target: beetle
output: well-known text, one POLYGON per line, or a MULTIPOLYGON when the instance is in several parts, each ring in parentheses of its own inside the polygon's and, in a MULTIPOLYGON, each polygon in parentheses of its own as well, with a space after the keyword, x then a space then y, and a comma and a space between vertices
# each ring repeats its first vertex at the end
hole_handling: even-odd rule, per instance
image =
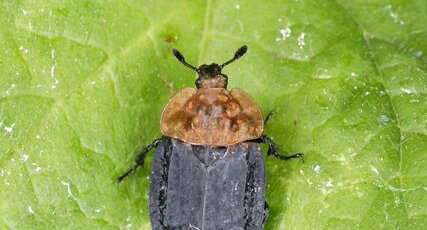
POLYGON ((202 65, 197 68, 186 62, 184 56, 177 50, 173 48, 173 55, 184 65, 197 72, 198 76, 195 82, 196 88, 185 88, 174 95, 164 109, 160 121, 161 137, 153 141, 136 157, 134 165, 117 179, 120 182, 144 163, 144 159, 150 150, 156 148, 150 179, 149 206, 151 224, 153 229, 262 229, 268 213, 268 206, 265 200, 266 175, 263 157, 259 144, 263 143, 269 146, 267 154, 282 160, 304 157, 300 153, 290 156, 283 156, 278 153, 278 147, 271 138, 263 134, 264 126, 273 113, 269 113, 265 121, 258 106, 250 96, 240 89, 227 90, 228 78, 222 71, 224 67, 243 56, 248 51, 245 44, 236 51, 234 57, 220 65, 215 63, 202 65))

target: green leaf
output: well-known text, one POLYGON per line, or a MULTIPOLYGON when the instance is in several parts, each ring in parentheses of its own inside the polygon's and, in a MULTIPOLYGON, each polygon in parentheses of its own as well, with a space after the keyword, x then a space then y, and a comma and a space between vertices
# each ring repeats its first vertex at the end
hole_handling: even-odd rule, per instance
POLYGON ((193 65, 229 60, 236 49, 245 43, 249 48, 249 53, 223 71, 229 76, 230 87, 244 88, 258 102, 264 114, 272 110, 276 112, 267 125, 266 133, 280 145, 282 154, 305 153, 305 161, 282 162, 266 157, 268 190, 267 199, 271 210, 265 229, 427 229, 427 2, 422 0, 402 1, 351 1, 347 0, 327 1, 158 1, 1 1, 0 9, 0 229, 149 229, 148 200, 149 175, 152 156, 148 157, 145 167, 116 187, 114 180, 131 165, 136 154, 153 139, 160 136, 159 119, 163 108, 173 93, 185 87, 193 86, 195 73, 181 65, 171 54, 171 48, 178 48, 193 65))

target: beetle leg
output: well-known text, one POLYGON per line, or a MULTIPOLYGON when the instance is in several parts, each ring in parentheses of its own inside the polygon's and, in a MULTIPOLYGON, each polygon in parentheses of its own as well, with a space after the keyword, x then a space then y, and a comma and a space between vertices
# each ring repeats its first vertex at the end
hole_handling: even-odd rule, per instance
POLYGON ((267 121, 269 121, 275 112, 276 111, 271 110, 267 115, 264 121, 264 125, 266 125, 267 121))
POLYGON ((269 207, 267 202, 265 202, 264 210, 263 223, 263 227, 268 217, 269 211, 269 207))
POLYGON ((278 153, 278 147, 276 143, 274 143, 272 139, 265 135, 263 135, 263 136, 256 140, 256 141, 270 145, 269 146, 269 150, 268 148, 267 156, 273 155, 275 157, 280 160, 289 160, 294 158, 298 158, 303 159, 303 155, 305 154, 299 153, 289 156, 283 156, 278 153))
POLYGON ((161 138, 157 139, 156 139, 150 144, 143 149, 140 154, 137 155, 135 159, 135 164, 122 175, 119 178, 118 176, 117 182, 120 183, 123 179, 136 170, 138 166, 142 166, 144 164, 144 160, 149 151, 154 148, 157 147, 158 144, 161 139, 161 138))

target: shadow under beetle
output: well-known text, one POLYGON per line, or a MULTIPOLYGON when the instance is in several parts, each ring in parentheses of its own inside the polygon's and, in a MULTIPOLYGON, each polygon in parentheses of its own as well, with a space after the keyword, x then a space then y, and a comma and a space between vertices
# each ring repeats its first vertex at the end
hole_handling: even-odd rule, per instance
POLYGON ((204 64, 197 68, 187 63, 181 53, 173 48, 173 54, 181 63, 197 72, 198 77, 195 83, 197 88, 186 88, 175 94, 164 109, 160 122, 162 137, 153 141, 135 158, 135 163, 128 171, 118 178, 119 182, 142 165, 147 154, 152 148, 156 148, 150 180, 149 209, 152 229, 165 229, 262 229, 268 213, 268 207, 265 201, 265 169, 263 157, 258 143, 269 144, 268 154, 282 160, 294 158, 302 158, 302 153, 289 156, 278 155, 278 147, 270 138, 263 134, 265 122, 270 118, 271 112, 264 121, 260 109, 252 98, 240 89, 227 90, 228 77, 221 73, 222 69, 246 53, 248 46, 243 46, 236 51, 233 58, 221 65, 214 63, 208 65, 204 64))

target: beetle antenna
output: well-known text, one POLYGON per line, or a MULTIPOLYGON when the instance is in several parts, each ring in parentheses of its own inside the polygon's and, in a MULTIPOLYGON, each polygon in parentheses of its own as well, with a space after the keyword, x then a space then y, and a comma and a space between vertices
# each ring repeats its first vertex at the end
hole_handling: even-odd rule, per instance
POLYGON ((198 73, 199 73, 199 69, 198 69, 190 64, 186 62, 184 57, 177 49, 173 49, 173 54, 181 63, 197 72, 198 73))
POLYGON ((236 52, 233 58, 226 62, 221 65, 220 64, 221 69, 227 65, 233 62, 243 56, 247 51, 247 46, 245 45, 241 47, 240 47, 236 52))

